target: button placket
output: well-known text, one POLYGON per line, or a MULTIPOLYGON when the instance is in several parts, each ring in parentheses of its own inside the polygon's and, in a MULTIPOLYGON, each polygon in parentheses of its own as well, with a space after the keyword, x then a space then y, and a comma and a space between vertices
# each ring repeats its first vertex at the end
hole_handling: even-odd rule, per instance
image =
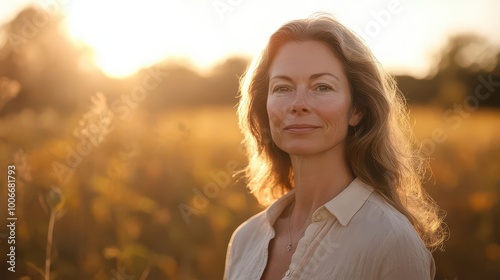
POLYGON ((314 222, 318 222, 322 220, 322 215, 320 213, 316 213, 315 215, 314 213, 313 220, 314 222))
POLYGON ((285 272, 285 277, 290 277, 294 279, 298 276, 294 274, 293 274, 297 266, 300 262, 300 259, 304 257, 302 256, 304 255, 307 248, 312 241, 310 234, 306 234, 312 230, 316 232, 318 229, 316 228, 320 225, 319 224, 315 224, 313 223, 308 225, 304 234, 304 237, 300 239, 297 245, 297 250, 295 251, 290 264, 286 273, 285 272))

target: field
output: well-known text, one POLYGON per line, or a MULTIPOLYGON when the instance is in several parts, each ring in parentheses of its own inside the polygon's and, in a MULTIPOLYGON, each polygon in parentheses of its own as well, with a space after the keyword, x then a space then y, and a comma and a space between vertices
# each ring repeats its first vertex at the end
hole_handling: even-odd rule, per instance
MULTIPOLYGON (((7 170, 7 165, 14 164, 17 170, 16 203, 16 276, 23 279, 41 279, 46 270, 47 242, 51 242, 51 278, 68 279, 77 274, 82 279, 108 279, 115 277, 142 279, 221 279, 224 267, 225 250, 231 233, 244 220, 261 210, 236 173, 246 162, 240 141, 242 137, 238 129, 234 107, 208 107, 172 110, 161 115, 137 110, 124 119, 105 115, 95 106, 89 111, 76 112, 69 117, 63 117, 49 109, 39 113, 26 109, 20 113, 0 119, 0 157, 8 160, 2 162, 1 170, 7 170)), ((411 107, 415 135, 424 142, 424 149, 429 152, 431 170, 425 184, 429 192, 447 214, 446 222, 451 233, 443 252, 436 251, 437 279, 500 279, 500 111, 472 111, 465 115, 444 115, 442 110, 425 107, 411 107)), ((0 205, 5 210, 7 188, 2 188, 0 205)), ((7 252, 2 245, 0 259, 5 265, 7 252)), ((0 219, 5 221, 6 215, 2 210, 0 219)))

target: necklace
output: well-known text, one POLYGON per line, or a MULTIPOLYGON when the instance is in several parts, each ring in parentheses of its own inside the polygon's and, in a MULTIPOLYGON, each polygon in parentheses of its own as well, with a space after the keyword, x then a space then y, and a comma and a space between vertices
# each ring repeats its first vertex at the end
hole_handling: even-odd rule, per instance
POLYGON ((305 230, 303 231, 302 231, 308 223, 309 219, 306 219, 306 220, 302 226, 299 231, 300 232, 297 238, 292 241, 291 234, 291 229, 290 231, 292 221, 291 220, 291 216, 295 203, 295 201, 294 201, 290 209, 290 211, 288 219, 288 227, 289 243, 286 248, 289 253, 292 249, 293 244, 298 241, 298 240, 302 235, 305 230))

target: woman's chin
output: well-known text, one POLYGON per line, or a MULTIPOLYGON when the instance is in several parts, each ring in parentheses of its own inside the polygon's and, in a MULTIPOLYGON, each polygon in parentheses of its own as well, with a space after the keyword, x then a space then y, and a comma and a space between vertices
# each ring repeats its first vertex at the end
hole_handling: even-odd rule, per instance
POLYGON ((288 146, 281 149, 290 155, 302 155, 300 156, 316 154, 322 151, 317 147, 307 146, 300 145, 302 146, 288 146))

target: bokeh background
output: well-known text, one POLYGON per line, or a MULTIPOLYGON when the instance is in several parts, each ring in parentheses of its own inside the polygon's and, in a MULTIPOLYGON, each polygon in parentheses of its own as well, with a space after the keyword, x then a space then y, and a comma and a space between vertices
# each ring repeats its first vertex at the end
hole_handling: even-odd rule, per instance
POLYGON ((451 233, 443 251, 434 251, 437 268, 436 279, 500 279, 500 44, 500 5, 498 1, 419 1, 415 0, 345 1, 274 1, 218 0, 156 1, 0 0, 0 174, 0 279, 222 279, 226 249, 231 234, 238 225, 261 210, 236 172, 246 164, 235 112, 239 78, 244 72, 252 55, 260 49, 274 30, 288 20, 306 17, 317 11, 329 11, 363 38, 386 69, 395 76, 408 101, 414 132, 430 159, 431 170, 425 180, 425 187, 447 215, 445 221, 451 233), (16 165, 16 273, 7 271, 7 165, 16 165))

